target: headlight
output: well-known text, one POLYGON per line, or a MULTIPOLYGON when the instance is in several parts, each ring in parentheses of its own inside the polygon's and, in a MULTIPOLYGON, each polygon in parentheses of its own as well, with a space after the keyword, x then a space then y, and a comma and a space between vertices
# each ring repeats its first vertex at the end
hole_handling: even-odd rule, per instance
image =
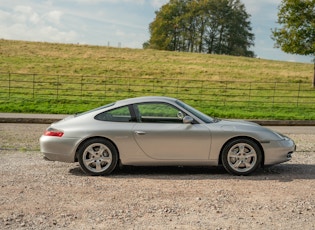
POLYGON ((278 138, 280 138, 284 140, 290 140, 290 138, 280 133, 275 132, 276 135, 280 137, 278 138))

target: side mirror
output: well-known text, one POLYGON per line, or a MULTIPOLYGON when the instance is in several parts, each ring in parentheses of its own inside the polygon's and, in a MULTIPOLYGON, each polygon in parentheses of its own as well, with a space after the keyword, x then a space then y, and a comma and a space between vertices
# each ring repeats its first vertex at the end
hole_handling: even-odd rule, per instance
POLYGON ((185 116, 183 119, 183 123, 186 124, 192 124, 194 120, 193 119, 193 118, 189 116, 185 116))

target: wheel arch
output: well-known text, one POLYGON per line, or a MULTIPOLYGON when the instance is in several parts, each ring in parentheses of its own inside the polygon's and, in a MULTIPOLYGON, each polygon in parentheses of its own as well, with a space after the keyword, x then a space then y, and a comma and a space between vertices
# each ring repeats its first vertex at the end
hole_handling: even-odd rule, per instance
POLYGON ((235 140, 240 139, 248 139, 256 143, 258 147, 259 147, 262 154, 262 158, 260 167, 261 166, 262 167, 264 166, 265 158, 265 154, 262 146, 261 143, 254 138, 247 136, 238 136, 231 138, 225 142, 223 146, 221 147, 219 156, 218 163, 220 165, 222 165, 222 158, 223 150, 228 143, 235 140))
POLYGON ((118 158, 118 163, 120 160, 120 156, 118 148, 116 144, 111 139, 101 136, 92 136, 87 138, 82 141, 81 142, 77 147, 75 153, 75 162, 78 162, 78 153, 80 149, 84 144, 85 143, 88 141, 92 140, 93 139, 103 139, 110 142, 115 148, 117 152, 118 158))

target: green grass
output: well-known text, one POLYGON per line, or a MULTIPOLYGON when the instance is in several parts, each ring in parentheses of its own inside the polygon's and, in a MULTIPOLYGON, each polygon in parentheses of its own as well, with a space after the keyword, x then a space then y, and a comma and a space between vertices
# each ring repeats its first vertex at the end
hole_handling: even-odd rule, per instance
MULTIPOLYGON (((216 106, 205 108, 204 104, 202 106, 195 104, 191 101, 186 100, 187 104, 193 105, 205 113, 215 117, 245 119, 276 119, 281 120, 285 119, 294 120, 313 120, 315 117, 315 110, 306 108, 293 110, 289 108, 265 107, 267 108, 238 106, 216 106)), ((9 102, 0 99, 0 108, 2 112, 20 112, 35 113, 72 114, 89 110, 108 103, 111 101, 94 102, 88 101, 76 101, 76 102, 64 100, 13 100, 9 102)))
POLYGON ((4 40, 0 40, 0 112, 62 113, 68 114, 85 111, 118 99, 146 95, 156 95, 171 96, 179 98, 212 116, 231 118, 301 119, 305 120, 315 119, 315 92, 312 86, 313 64, 284 62, 250 58, 200 54, 117 48, 93 46, 29 42, 4 40))

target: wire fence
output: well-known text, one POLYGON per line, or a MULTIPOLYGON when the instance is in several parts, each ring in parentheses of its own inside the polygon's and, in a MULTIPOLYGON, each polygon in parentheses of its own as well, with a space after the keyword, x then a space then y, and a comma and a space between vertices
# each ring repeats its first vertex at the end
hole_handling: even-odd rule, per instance
POLYGON ((149 95, 155 95, 175 97, 187 101, 192 101, 194 105, 199 107, 216 106, 243 107, 250 107, 300 108, 315 109, 315 92, 310 83, 300 82, 267 82, 233 81, 216 81, 189 79, 154 78, 146 77, 132 78, 126 77, 63 75, 27 74, 9 73, 0 73, 0 99, 5 100, 64 100, 70 103, 78 103, 78 101, 84 101, 89 102, 101 101, 105 103, 125 98, 149 95))

